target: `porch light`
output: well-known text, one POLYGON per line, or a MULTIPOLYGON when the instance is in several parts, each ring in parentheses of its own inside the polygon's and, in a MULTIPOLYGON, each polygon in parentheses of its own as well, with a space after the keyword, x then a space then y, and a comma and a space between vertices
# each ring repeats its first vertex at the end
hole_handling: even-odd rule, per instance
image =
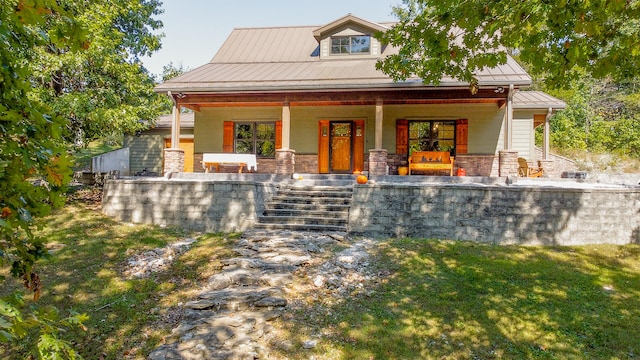
POLYGON ((493 91, 496 93, 504 93, 504 88, 502 87, 498 87, 493 91))

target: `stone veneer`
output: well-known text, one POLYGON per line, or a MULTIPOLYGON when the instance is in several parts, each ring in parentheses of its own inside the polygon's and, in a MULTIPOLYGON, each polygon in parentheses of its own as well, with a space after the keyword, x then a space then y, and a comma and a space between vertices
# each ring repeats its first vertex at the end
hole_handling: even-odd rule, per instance
MULTIPOLYGON (((420 183, 421 177, 408 177, 386 176, 396 183, 378 183, 355 186, 348 228, 350 234, 374 237, 405 237, 450 239, 509 244, 573 245, 607 243, 619 244, 640 243, 640 187, 598 188, 574 188, 538 186, 505 185, 504 178, 441 178, 455 183, 420 183)), ((275 194, 279 185, 287 183, 288 177, 281 175, 239 174, 200 174, 180 174, 184 179, 169 179, 160 178, 107 180, 104 187, 103 213, 120 221, 184 227, 200 231, 221 232, 236 232, 251 229, 264 209, 265 202, 275 194)))
POLYGON ((349 220, 349 234, 382 237, 388 236, 466 240, 506 244, 574 245, 608 243, 619 244, 640 243, 640 188, 577 189, 496 185, 446 184, 369 184, 355 186, 349 220))
POLYGON ((161 178, 148 178, 132 180, 111 180, 105 182, 102 206, 103 213, 123 222, 142 223, 189 228, 197 231, 220 232, 241 232, 252 228, 258 216, 264 209, 265 197, 270 198, 277 187, 270 182, 240 181, 214 181, 168 180, 161 178))
POLYGON ((179 149, 168 148, 164 150, 164 173, 166 174, 184 172, 185 155, 183 150, 179 149))

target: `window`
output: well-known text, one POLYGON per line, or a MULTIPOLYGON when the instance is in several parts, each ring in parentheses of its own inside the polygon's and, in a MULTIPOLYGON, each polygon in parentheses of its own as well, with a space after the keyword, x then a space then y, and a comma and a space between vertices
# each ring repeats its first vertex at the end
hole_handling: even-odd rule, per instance
POLYGON ((370 53, 370 36, 366 35, 367 36, 358 36, 336 37, 331 38, 331 54, 366 54, 370 53))
POLYGON ((409 121, 409 153, 416 151, 448 151, 454 156, 455 144, 455 121, 409 121))
POLYGON ((258 157, 275 157, 276 141, 276 129, 275 122, 239 122, 235 124, 234 152, 241 154, 254 154, 258 157))

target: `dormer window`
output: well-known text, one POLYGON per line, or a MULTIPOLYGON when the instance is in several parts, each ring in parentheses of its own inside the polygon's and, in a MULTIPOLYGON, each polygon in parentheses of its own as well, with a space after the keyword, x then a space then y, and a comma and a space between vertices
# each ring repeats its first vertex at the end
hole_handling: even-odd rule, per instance
POLYGON ((370 36, 366 35, 360 35, 356 36, 340 36, 331 38, 331 55, 344 54, 370 54, 370 44, 371 40, 370 36))

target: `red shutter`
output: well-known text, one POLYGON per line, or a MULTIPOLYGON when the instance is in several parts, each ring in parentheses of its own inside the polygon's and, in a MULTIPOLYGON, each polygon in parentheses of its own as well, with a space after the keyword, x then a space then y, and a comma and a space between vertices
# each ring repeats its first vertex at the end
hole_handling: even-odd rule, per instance
POLYGON ((468 151, 468 119, 458 119, 456 125, 456 145, 455 154, 466 154, 468 151))
POLYGON ((396 154, 408 154, 408 121, 405 119, 397 119, 396 122, 396 154))
POLYGON ((353 171, 364 171, 364 148, 365 120, 354 120, 355 130, 355 136, 351 138, 353 138, 353 171))
POLYGON ((223 152, 228 153, 233 153, 234 151, 234 123, 230 121, 226 121, 224 122, 223 131, 223 152))
POLYGON ((329 120, 320 120, 318 124, 318 173, 329 173, 329 120))
POLYGON ((275 148, 277 149, 281 149, 282 147, 282 121, 276 121, 275 126, 275 148))

